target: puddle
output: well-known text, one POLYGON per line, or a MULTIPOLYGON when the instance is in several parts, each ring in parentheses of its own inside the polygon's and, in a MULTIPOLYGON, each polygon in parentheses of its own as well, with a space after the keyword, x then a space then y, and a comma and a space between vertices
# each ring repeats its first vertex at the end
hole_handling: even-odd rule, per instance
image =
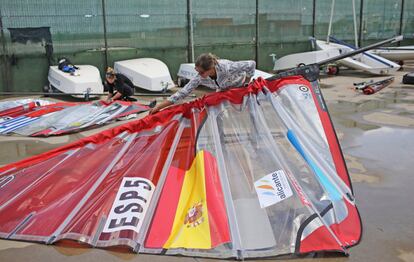
POLYGON ((381 180, 378 176, 366 174, 368 173, 368 171, 365 167, 361 159, 358 158, 350 155, 345 155, 345 158, 350 176, 353 183, 355 182, 360 183, 371 183, 369 184, 377 183, 381 180))
POLYGON ((373 113, 367 114, 363 116, 363 119, 369 122, 384 125, 393 125, 403 127, 414 127, 414 118, 407 116, 398 115, 386 113, 379 112, 375 112, 373 113))
POLYGON ((21 160, 25 158, 37 155, 78 140, 84 136, 79 133, 70 135, 45 138, 17 137, 19 136, 6 136, 1 138, 0 157, 0 166, 21 160))
POLYGON ((394 174, 411 176, 406 179, 413 180, 412 171, 414 168, 414 138, 414 129, 410 129, 386 127, 382 127, 377 129, 363 132, 363 133, 353 138, 351 144, 358 145, 346 149, 346 154, 355 157, 350 159, 352 168, 352 162, 355 158, 360 159, 364 164, 365 169, 376 170, 381 173, 385 172, 385 170, 394 174))

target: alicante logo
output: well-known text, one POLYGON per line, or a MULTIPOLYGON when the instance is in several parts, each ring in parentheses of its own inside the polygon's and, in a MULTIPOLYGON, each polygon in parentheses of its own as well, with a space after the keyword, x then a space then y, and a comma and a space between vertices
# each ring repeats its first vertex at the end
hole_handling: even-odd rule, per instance
POLYGON ((293 194, 288 181, 285 174, 283 170, 278 170, 263 177, 254 183, 255 188, 259 199, 260 205, 263 208, 267 207, 282 201, 288 198, 293 194))
MULTIPOLYGON (((257 188, 264 189, 260 194, 272 196, 276 196, 276 195, 280 197, 280 199, 282 199, 286 198, 286 196, 280 183, 279 181, 275 182, 276 186, 276 188, 272 186, 270 181, 266 180, 261 180, 264 184, 257 187, 257 188)), ((276 179, 277 180, 278 180, 277 176, 276 179)))
POLYGON ((203 213, 203 206, 202 202, 199 202, 195 204, 189 209, 185 218, 184 225, 187 225, 187 227, 196 227, 201 224, 204 220, 203 213))

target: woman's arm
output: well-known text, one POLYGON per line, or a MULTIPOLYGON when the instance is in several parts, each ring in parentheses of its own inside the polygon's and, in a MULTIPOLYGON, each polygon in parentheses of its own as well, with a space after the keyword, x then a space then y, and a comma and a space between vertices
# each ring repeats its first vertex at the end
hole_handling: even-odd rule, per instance
POLYGON ((168 98, 168 100, 174 104, 188 96, 194 89, 200 85, 201 81, 201 78, 198 74, 197 76, 190 80, 183 88, 179 90, 168 98))
POLYGON ((237 74, 243 72, 247 73, 246 74, 246 78, 250 80, 254 75, 256 67, 256 62, 252 60, 247 60, 249 61, 242 61, 232 62, 232 63, 229 68, 229 73, 232 74, 237 74))
POLYGON ((186 97, 200 84, 201 80, 200 76, 198 74, 196 77, 191 80, 181 89, 172 95, 165 101, 159 104, 149 111, 150 114, 153 114, 159 111, 164 108, 174 104, 186 97))
POLYGON ((108 89, 108 95, 106 101, 107 102, 109 103, 112 99, 113 93, 113 85, 108 83, 106 80, 104 83, 104 87, 107 91, 108 89))

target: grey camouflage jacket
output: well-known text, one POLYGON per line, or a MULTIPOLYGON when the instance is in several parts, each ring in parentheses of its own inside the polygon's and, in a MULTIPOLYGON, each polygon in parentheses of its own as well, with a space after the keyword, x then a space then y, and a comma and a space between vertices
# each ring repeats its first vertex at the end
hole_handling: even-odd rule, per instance
POLYGON ((251 78, 254 74, 256 65, 255 61, 241 61, 235 62, 228 60, 220 59, 215 67, 216 71, 217 77, 216 81, 209 77, 203 78, 198 74, 195 78, 191 79, 184 87, 169 97, 168 100, 173 103, 175 103, 181 100, 187 96, 196 88, 201 85, 208 87, 212 89, 221 90, 227 89, 231 87, 241 87, 244 83, 247 76, 251 78))

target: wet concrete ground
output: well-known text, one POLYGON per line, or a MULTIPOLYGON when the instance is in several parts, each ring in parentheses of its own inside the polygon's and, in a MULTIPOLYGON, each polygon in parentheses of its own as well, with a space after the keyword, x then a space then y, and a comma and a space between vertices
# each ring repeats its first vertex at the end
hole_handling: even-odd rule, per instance
MULTIPOLYGON (((402 85, 401 80, 406 71, 414 71, 414 63, 405 66, 405 71, 395 73, 396 77, 392 85, 371 96, 356 92, 351 83, 384 78, 368 76, 351 70, 342 70, 340 76, 330 77, 321 77, 321 87, 339 138, 353 184, 357 205, 361 215, 363 224, 363 236, 359 245, 350 249, 350 257, 345 257, 332 255, 314 258, 291 259, 290 261, 323 261, 327 262, 338 261, 414 261, 414 115, 414 85, 402 85)), ((209 259, 148 255, 89 248, 76 248, 64 246, 49 246, 31 243, 0 240, 0 261, 168 261, 219 261, 209 259)), ((35 155, 124 122, 118 122, 99 129, 66 136, 42 139, 15 137, 0 137, 0 165, 2 165, 35 155)), ((201 90, 196 93, 200 95, 205 91, 201 90)), ((149 102, 151 98, 143 98, 149 102)))

